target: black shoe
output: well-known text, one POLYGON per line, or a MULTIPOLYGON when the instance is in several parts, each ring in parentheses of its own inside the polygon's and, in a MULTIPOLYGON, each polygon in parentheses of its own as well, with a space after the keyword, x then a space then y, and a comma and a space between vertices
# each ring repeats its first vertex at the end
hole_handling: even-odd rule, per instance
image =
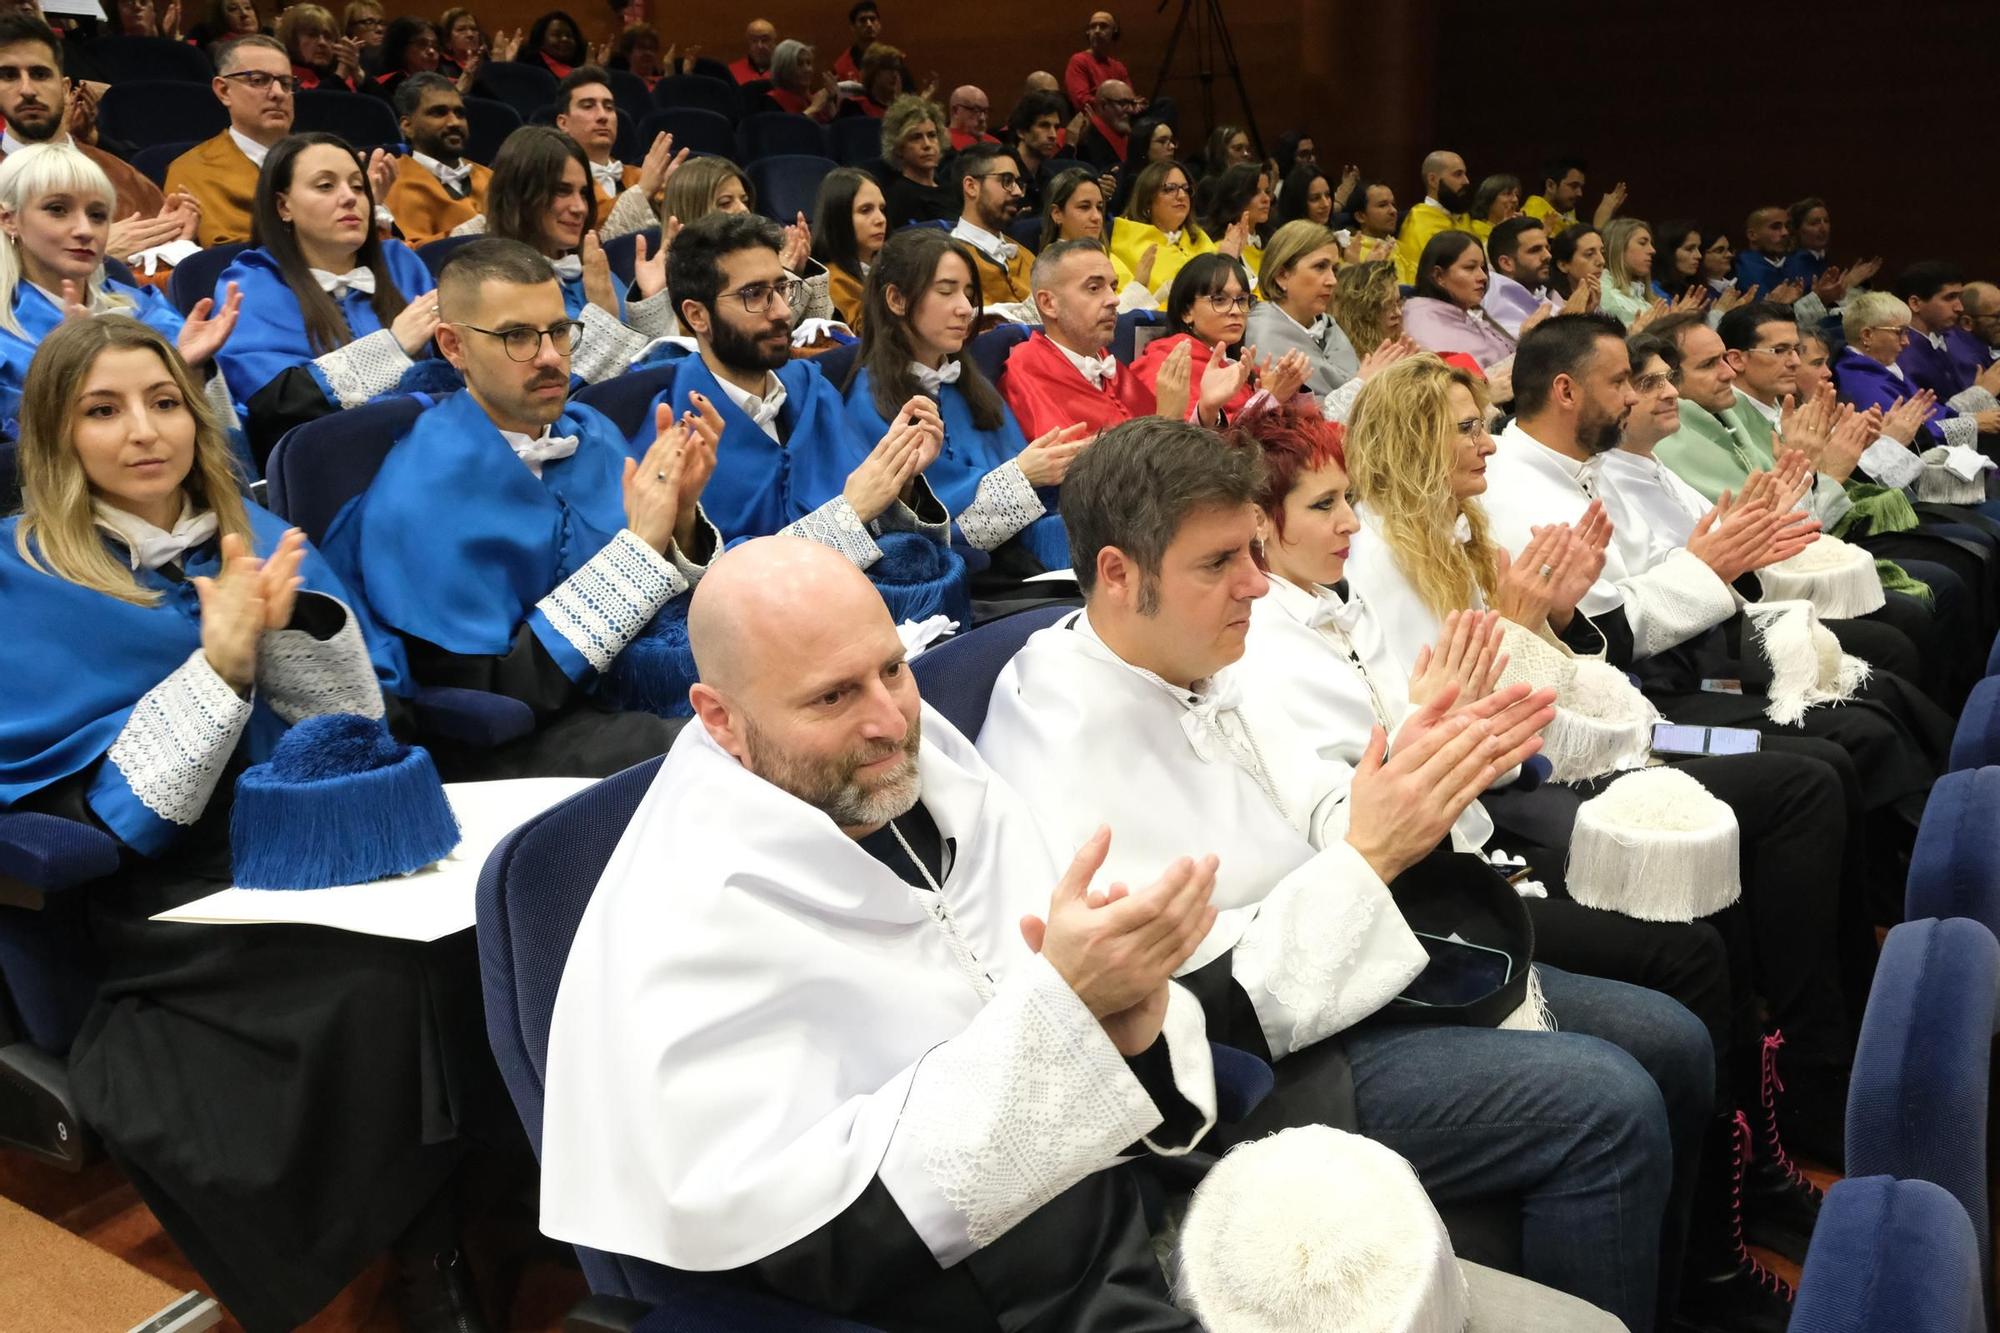
POLYGON ((1785 1046, 1782 1031, 1764 1037, 1760 1054, 1759 1113, 1754 1119, 1757 1155, 1773 1159, 1803 1186, 1816 1194, 1823 1193, 1807 1181, 1793 1159, 1794 1152, 1838 1174, 1844 1171, 1844 1119, 1848 1085, 1848 1071, 1829 1065, 1789 1061, 1781 1078, 1778 1052, 1785 1046))
POLYGON ((1682 1283, 1682 1297, 1672 1325, 1680 1333, 1785 1333, 1792 1311, 1792 1288, 1768 1269, 1747 1256, 1745 1260, 1727 1272, 1705 1277, 1690 1276, 1682 1283))
POLYGON ((473 1289, 470 1270, 457 1250, 451 1250, 425 1257, 400 1257, 395 1296, 403 1333, 491 1333, 473 1289))
POLYGON ((1743 1235, 1746 1243, 1771 1249, 1796 1263, 1803 1263, 1823 1197, 1809 1182, 1794 1179, 1769 1157, 1759 1156, 1746 1163, 1741 1177, 1740 1196, 1743 1235))

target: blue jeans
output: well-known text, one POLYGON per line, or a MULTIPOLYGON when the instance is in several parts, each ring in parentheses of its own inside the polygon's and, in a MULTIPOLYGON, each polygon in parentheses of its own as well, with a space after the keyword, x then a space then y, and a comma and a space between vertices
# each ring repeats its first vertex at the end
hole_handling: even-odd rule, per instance
POLYGON ((1653 1329, 1660 1292, 1660 1260, 1670 1189, 1684 1201, 1713 1099, 1714 1051, 1706 1027, 1679 1003, 1656 991, 1536 965, 1560 1033, 1454 1027, 1378 1026, 1344 1034, 1360 1131, 1408 1158, 1433 1200, 1441 1204, 1499 1195, 1520 1197, 1524 1276, 1599 1305, 1638 1333, 1653 1329))

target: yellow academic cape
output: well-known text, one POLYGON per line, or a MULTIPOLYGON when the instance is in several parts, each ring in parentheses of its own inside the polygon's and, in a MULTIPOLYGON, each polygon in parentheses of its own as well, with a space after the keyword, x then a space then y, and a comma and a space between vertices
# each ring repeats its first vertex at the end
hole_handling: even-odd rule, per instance
POLYGON ((469 193, 462 198, 452 199, 436 176, 408 156, 397 158, 396 176, 383 202, 394 217, 405 241, 414 248, 448 235, 456 227, 484 211, 488 183, 492 173, 487 167, 473 163, 468 181, 469 193))
POLYGON ((1566 213, 1558 212, 1550 201, 1543 196, 1533 195, 1526 200, 1522 207, 1523 213, 1542 222, 1549 239, 1553 239, 1571 226, 1577 225, 1578 220, 1574 212, 1566 213))
POLYGON ((973 254, 980 284, 982 306, 1030 302, 1032 298, 1031 271, 1036 256, 1024 246, 1016 245, 1014 257, 1004 266, 974 246, 967 244, 965 248, 973 254))
POLYGON ((236 145, 226 130, 196 145, 170 163, 163 188, 168 197, 184 188, 195 197, 202 209, 195 240, 204 247, 250 240, 252 210, 259 170, 236 145))
POLYGON ((1120 217, 1114 220, 1111 243, 1114 266, 1127 275, 1136 273, 1142 256, 1148 246, 1157 246, 1157 251, 1151 275, 1151 291, 1164 293, 1180 270, 1191 258, 1217 250, 1214 242, 1191 221, 1184 226, 1177 242, 1169 242, 1165 233, 1150 224, 1120 217))
MULTIPOLYGON (((623 190, 631 188, 639 182, 641 172, 639 167, 629 164, 623 164, 621 182, 618 191, 607 191, 600 183, 597 188, 598 197, 601 203, 612 203, 623 190)), ((593 175, 593 181, 597 180, 593 175)))
POLYGON ((1415 206, 1405 218, 1396 250, 1396 264, 1399 282, 1406 286, 1414 286, 1422 252, 1430 240, 1439 233, 1449 230, 1468 230, 1464 216, 1449 214, 1441 207, 1426 201, 1415 206))

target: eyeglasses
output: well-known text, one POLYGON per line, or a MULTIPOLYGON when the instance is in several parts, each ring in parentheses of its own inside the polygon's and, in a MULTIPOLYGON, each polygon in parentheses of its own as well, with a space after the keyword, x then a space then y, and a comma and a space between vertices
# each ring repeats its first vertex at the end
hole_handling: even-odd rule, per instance
POLYGON ((1863 332, 1886 331, 1894 333, 1899 341, 1907 341, 1909 334, 1908 325, 1893 325, 1889 326, 1872 326, 1863 332))
POLYGON ((1801 355, 1802 351, 1800 344, 1794 343, 1788 343, 1769 347, 1753 347, 1745 350, 1752 353, 1770 356, 1781 360, 1787 358, 1801 355))
POLYGON ((1232 296, 1224 293, 1205 293, 1202 298, 1212 310, 1219 314, 1247 312, 1251 304, 1251 296, 1241 293, 1232 296))
POLYGON ((1636 377, 1633 381, 1634 390, 1642 395, 1654 394, 1673 382, 1673 377, 1670 372, 1657 372, 1636 377))
POLYGON ((262 71, 240 71, 219 75, 222 79, 239 81, 246 88, 259 93, 268 92, 274 85, 290 96, 297 88, 298 80, 290 75, 276 75, 262 71))
POLYGON ((801 279, 788 279, 777 283, 753 283, 735 290, 717 294, 718 302, 724 297, 737 297, 746 313, 754 314, 770 313, 776 301, 781 301, 788 309, 797 308, 802 298, 805 285, 801 279))
POLYGON ((997 181, 1005 191, 1014 191, 1022 189, 1021 177, 1014 173, 994 173, 976 177, 976 179, 997 181))
POLYGON ((542 340, 547 337, 552 350, 559 356, 568 356, 580 341, 584 327, 579 321, 563 321, 544 329, 522 326, 496 330, 459 323, 454 326, 499 339, 510 360, 523 363, 531 361, 539 354, 542 340))
POLYGON ((960 103, 954 103, 949 109, 954 112, 961 111, 985 115, 989 114, 990 107, 983 105, 975 105, 960 103))
POLYGON ((1469 440, 1475 440, 1485 434, 1486 428, 1483 418, 1474 417, 1463 419, 1455 423, 1456 434, 1462 438, 1469 440))
POLYGON ((1182 196, 1189 194, 1190 188, 1186 183, 1165 183, 1158 187, 1158 193, 1163 195, 1182 196))

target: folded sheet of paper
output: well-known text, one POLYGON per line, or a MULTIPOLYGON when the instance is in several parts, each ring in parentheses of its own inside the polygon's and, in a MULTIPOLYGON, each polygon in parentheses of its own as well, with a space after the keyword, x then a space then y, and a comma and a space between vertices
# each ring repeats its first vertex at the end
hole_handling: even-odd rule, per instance
POLYGON ((511 830, 593 782, 585 778, 539 778, 446 784, 445 791, 460 825, 463 840, 448 858, 411 874, 367 883, 297 891, 258 890, 232 887, 156 915, 154 920, 217 925, 293 924, 319 925, 360 933, 427 942, 470 928, 474 924, 476 883, 486 857, 511 830))

